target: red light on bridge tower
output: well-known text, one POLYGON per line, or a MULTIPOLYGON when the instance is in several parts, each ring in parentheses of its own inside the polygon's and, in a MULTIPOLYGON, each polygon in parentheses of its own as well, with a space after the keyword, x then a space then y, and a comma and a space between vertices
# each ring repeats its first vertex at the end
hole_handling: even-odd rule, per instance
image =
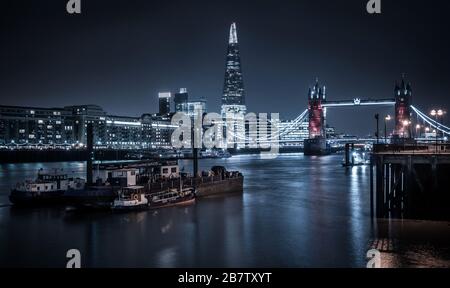
POLYGON ((411 128, 410 105, 412 92, 410 83, 406 84, 405 83, 404 79, 402 79, 401 85, 396 84, 395 89, 395 128, 394 135, 400 138, 411 138, 411 128))
POLYGON ((318 80, 316 80, 316 84, 311 88, 309 89, 308 98, 309 125, 309 138, 311 139, 321 137, 325 137, 325 131, 324 129, 325 125, 325 121, 324 108, 321 103, 325 101, 326 94, 326 90, 325 86, 321 87, 319 85, 318 80))

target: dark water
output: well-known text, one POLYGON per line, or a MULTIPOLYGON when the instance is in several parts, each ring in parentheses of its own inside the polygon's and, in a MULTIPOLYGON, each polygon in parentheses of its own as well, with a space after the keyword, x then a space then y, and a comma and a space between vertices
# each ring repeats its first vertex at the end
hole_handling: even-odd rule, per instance
MULTIPOLYGON (((281 155, 275 160, 264 160, 256 156, 238 156, 221 160, 213 159, 201 160, 200 167, 205 170, 214 165, 224 165, 230 170, 239 170, 245 175, 244 194, 239 195, 201 199, 193 206, 166 208, 161 210, 118 214, 103 212, 85 214, 69 213, 57 208, 35 209, 19 209, 8 206, 7 196, 12 185, 25 177, 32 178, 40 167, 52 168, 56 167, 84 175, 84 163, 57 163, 1 165, 0 177, 0 266, 42 266, 65 267, 67 250, 74 248, 81 250, 82 266, 95 267, 314 267, 365 267, 367 261, 365 256, 371 242, 379 236, 369 216, 369 167, 342 168, 340 164, 341 156, 307 157, 299 154, 281 155)), ((448 265, 445 240, 439 249, 422 241, 420 246, 411 252, 418 262, 431 256, 437 259, 431 262, 441 267, 448 265)), ((408 265, 411 261, 407 259, 405 264, 401 256, 390 255, 387 265, 408 265)), ((180 165, 189 171, 192 165, 187 161, 180 161, 180 165)), ((443 230, 450 230, 448 224, 437 224, 443 230)))

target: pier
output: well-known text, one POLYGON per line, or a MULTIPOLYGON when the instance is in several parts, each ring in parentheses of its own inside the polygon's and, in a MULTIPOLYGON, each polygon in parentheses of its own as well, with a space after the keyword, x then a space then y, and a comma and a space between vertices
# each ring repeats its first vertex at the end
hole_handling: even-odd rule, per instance
POLYGON ((371 215, 380 218, 438 219, 443 220, 450 219, 450 144, 422 145, 380 145, 374 146, 371 158, 370 185, 371 215))

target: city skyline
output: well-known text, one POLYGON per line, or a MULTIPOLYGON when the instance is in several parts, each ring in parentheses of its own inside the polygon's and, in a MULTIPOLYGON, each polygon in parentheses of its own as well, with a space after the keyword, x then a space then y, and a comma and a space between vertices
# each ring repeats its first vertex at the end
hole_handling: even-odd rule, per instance
MULTIPOLYGON (((5 64, 1 71, 2 84, 0 90, 3 105, 34 106, 46 107, 85 104, 96 104, 113 114, 134 116, 157 111, 157 93, 161 91, 174 91, 185 86, 194 98, 206 97, 210 110, 219 112, 223 83, 223 64, 229 25, 235 21, 240 29, 240 44, 245 68, 246 102, 249 112, 279 112, 282 119, 293 119, 306 107, 308 87, 317 76, 326 87, 329 98, 335 100, 362 98, 393 98, 395 82, 403 72, 413 85, 413 103, 425 111, 438 107, 446 108, 450 106, 445 96, 449 88, 445 80, 449 75, 446 52, 448 45, 442 34, 447 19, 431 22, 426 20, 446 10, 418 6, 419 2, 407 1, 408 13, 399 13, 402 2, 384 3, 382 15, 367 15, 361 1, 351 1, 342 6, 330 3, 311 4, 288 1, 275 11, 271 11, 274 2, 264 1, 255 6, 246 1, 242 3, 215 1, 213 7, 202 1, 192 2, 186 15, 184 28, 173 20, 185 14, 174 8, 177 0, 158 6, 138 1, 128 6, 121 2, 103 11, 97 2, 85 3, 83 15, 70 17, 55 4, 31 4, 23 11, 23 5, 8 3, 8 7, 16 17, 21 11, 25 18, 5 19, 8 24, 2 31, 3 38, 10 39, 2 49, 5 64), (309 27, 301 26, 316 14, 320 14, 321 21, 309 27), (190 11, 203 6, 203 14, 190 11), (62 24, 57 28, 50 26, 55 20, 62 24), (360 23, 360 28, 351 27, 354 22, 360 23), (437 44, 430 47, 424 45, 431 41, 437 44), (358 40, 348 38, 356 32, 358 40), (334 42, 341 37, 345 45, 334 42), (35 35, 47 35, 42 39, 37 40, 35 35), (129 21, 127 15, 133 15, 135 20, 129 21), (203 25, 212 20, 209 28, 203 25), (415 20, 419 11, 423 16, 415 20), (334 43, 333 47, 326 44, 330 41, 334 43)), ((393 114, 392 108, 352 110, 352 117, 348 117, 348 109, 333 110, 328 117, 330 125, 360 135, 373 132, 370 113, 393 114)), ((449 5, 439 0, 434 7, 449 5)))
POLYGON ((448 38, 450 1, 444 0, 154 0, 61 0, 57 1, 3 0, 0 33, 0 238, 0 268, 145 268, 146 279, 178 286, 279 286, 282 280, 298 283, 301 268, 450 268, 450 42, 448 38))

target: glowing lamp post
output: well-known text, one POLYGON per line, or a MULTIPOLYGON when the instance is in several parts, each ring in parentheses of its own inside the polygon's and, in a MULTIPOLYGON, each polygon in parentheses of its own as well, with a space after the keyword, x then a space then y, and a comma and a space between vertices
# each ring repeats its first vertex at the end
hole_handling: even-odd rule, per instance
POLYGON ((384 120, 384 131, 385 141, 385 145, 387 142, 387 121, 390 121, 392 119, 390 115, 387 115, 384 120))
POLYGON ((419 138, 420 138, 420 132, 421 126, 422 125, 418 124, 416 126, 416 137, 419 138))
POLYGON ((433 109, 430 113, 431 116, 435 118, 436 123, 435 136, 435 140, 436 152, 437 154, 438 138, 438 131, 439 117, 442 117, 445 113, 446 112, 441 109, 433 109))

